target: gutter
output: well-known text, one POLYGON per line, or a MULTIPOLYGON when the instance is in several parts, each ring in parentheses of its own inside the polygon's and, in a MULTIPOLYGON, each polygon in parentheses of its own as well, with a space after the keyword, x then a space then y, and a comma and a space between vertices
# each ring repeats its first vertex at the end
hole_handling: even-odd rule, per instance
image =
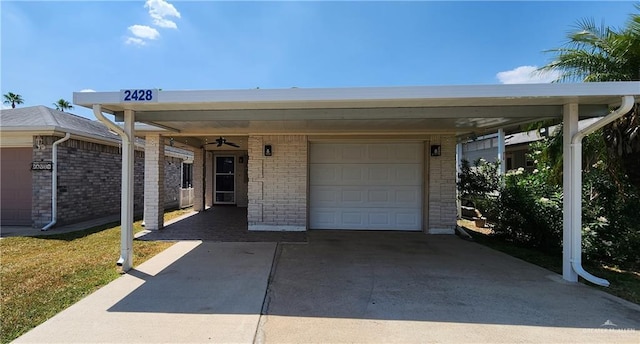
POLYGON ((628 113, 632 108, 635 101, 634 96, 623 96, 621 106, 608 115, 579 131, 572 137, 571 146, 572 172, 571 184, 572 200, 573 200, 571 208, 572 226, 571 232, 572 244, 572 251, 571 266, 576 273, 588 281, 597 285, 608 287, 610 283, 608 280, 597 277, 584 270, 581 260, 582 254, 582 204, 581 200, 582 182, 582 139, 588 135, 628 113))
POLYGON ((67 132, 64 137, 54 142, 52 148, 52 162, 53 166, 52 175, 52 192, 51 201, 52 217, 51 222, 44 226, 40 231, 47 231, 57 223, 57 172, 58 168, 57 159, 57 146, 61 143, 67 141, 70 137, 71 133, 67 132))
MULTIPOLYGON (((125 213, 125 209, 121 209, 121 225, 122 229, 121 236, 121 253, 116 265, 123 267, 124 272, 131 267, 123 265, 129 265, 131 262, 130 258, 132 250, 132 240, 129 240, 129 234, 126 229, 126 224, 127 218, 125 213)), ((93 112, 96 118, 110 129, 118 134, 122 139, 122 148, 127 147, 131 145, 132 139, 130 135, 123 129, 105 117, 102 113, 102 108, 100 104, 93 104, 93 112)), ((121 205, 125 205, 125 198, 126 194, 125 187, 124 172, 122 184, 123 189, 121 192, 121 205)), ((124 157, 124 149, 123 152, 123 172, 126 167, 124 157)))

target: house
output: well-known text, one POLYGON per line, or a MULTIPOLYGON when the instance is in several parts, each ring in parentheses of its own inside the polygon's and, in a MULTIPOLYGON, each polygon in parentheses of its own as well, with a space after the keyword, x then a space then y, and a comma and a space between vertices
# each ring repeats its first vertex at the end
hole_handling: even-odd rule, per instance
MULTIPOLYGON (((70 224, 93 218, 120 213, 121 151, 121 139, 100 122, 41 106, 0 110, 0 157, 1 175, 0 192, 1 196, 0 211, 2 225, 24 225, 40 228, 52 222, 52 199, 56 198, 56 224, 70 224), (56 195, 52 194, 52 177, 57 173, 56 195), (55 141, 57 153, 57 165, 52 160, 52 153, 55 141)), ((183 169, 189 170, 193 159, 192 153, 175 147, 165 147, 163 207, 168 209, 180 206, 181 195, 188 186, 183 184, 183 169)), ((135 152, 135 175, 134 198, 135 208, 138 213, 143 212, 144 158, 144 140, 138 140, 135 152)))
MULTIPOLYGON (((192 147, 194 154, 194 209, 199 211, 211 204, 234 204, 247 207, 248 230, 304 231, 311 229, 365 230, 413 230, 431 234, 453 233, 456 225, 456 145, 460 136, 483 135, 501 129, 508 132, 523 123, 562 118, 564 127, 564 171, 563 278, 574 283, 579 275, 602 286, 609 283, 589 274, 581 268, 581 178, 580 163, 582 137, 629 111, 640 94, 640 82, 604 82, 600 83, 346 88, 308 89, 303 88, 200 91, 168 91, 153 89, 126 89, 110 92, 73 93, 75 105, 92 108, 95 116, 123 138, 122 162, 122 244, 119 262, 125 271, 131 268, 133 196, 132 138, 139 134, 146 138, 145 152, 154 162, 146 165, 145 179, 157 181, 164 165, 160 148, 166 140, 192 147), (604 119, 578 133, 578 119, 607 115, 604 119), (143 134, 135 132, 135 122, 155 126, 143 134), (117 126, 104 113, 124 122, 122 127, 117 126), (611 113, 611 106, 620 107, 611 113)), ((145 219, 148 229, 161 229, 163 222, 157 195, 163 194, 163 183, 145 184, 145 197, 155 201, 145 202, 145 219)))
MULTIPOLYGON (((548 135, 554 134, 560 129, 559 125, 542 127, 538 130, 518 131, 505 136, 505 145, 504 162, 506 171, 521 168, 532 171, 535 168, 533 160, 528 157, 530 144, 541 140, 548 135)), ((494 162, 498 161, 498 148, 499 142, 498 133, 493 133, 461 142, 462 153, 461 160, 465 160, 473 162, 479 159, 483 159, 490 162, 494 162)), ((580 120, 578 124, 580 130, 598 121, 600 117, 580 120)))

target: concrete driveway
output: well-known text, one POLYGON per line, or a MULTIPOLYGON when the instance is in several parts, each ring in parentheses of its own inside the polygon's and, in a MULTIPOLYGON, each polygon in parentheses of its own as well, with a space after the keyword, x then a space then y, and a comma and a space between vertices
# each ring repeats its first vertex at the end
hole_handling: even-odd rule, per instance
POLYGON ((314 231, 308 233, 308 243, 277 244, 271 243, 222 243, 189 241, 181 242, 23 336, 16 342, 166 342, 273 343, 485 343, 570 342, 575 343, 640 342, 640 307, 587 286, 563 283, 558 275, 474 243, 464 241, 454 236, 427 236, 421 233, 359 232, 314 231))
POLYGON ((342 343, 349 342, 372 343, 475 343, 570 342, 575 343, 640 342, 640 307, 590 287, 565 283, 554 273, 474 243, 464 241, 454 236, 426 236, 420 233, 310 232, 308 245, 282 245, 278 253, 277 265, 269 288, 265 312, 256 338, 258 342, 277 343, 342 343))

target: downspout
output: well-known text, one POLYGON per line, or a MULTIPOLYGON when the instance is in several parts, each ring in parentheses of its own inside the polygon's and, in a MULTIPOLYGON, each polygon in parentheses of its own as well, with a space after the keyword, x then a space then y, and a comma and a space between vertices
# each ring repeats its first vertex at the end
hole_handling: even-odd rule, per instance
POLYGON ((70 138, 70 134, 68 131, 64 137, 54 142, 52 148, 52 163, 53 167, 52 174, 52 190, 51 201, 52 217, 51 222, 44 226, 41 230, 46 231, 56 224, 57 220, 57 168, 58 170, 57 161, 57 146, 61 143, 66 141, 70 138))
MULTIPOLYGON (((117 262, 117 266, 122 266, 125 271, 131 267, 125 266, 131 263, 129 258, 131 255, 132 249, 129 238, 129 233, 125 233, 126 222, 128 219, 126 214, 126 209, 121 209, 121 226, 122 230, 121 237, 121 252, 120 257, 117 262)), ((123 156, 125 155, 124 149, 131 145, 132 140, 128 133, 120 127, 105 117, 102 113, 100 104, 93 104, 93 112, 96 118, 110 129, 118 134, 122 138, 123 156)), ((123 187, 121 193, 122 198, 124 201, 125 189, 125 184, 123 179, 122 183, 123 187)), ((123 160, 123 169, 125 164, 124 159, 123 160)))
POLYGON ((577 132, 572 138, 571 143, 572 175, 573 175, 571 189, 573 202, 571 207, 572 227, 571 232, 573 253, 571 260, 572 267, 577 274, 588 281, 597 285, 608 287, 610 283, 608 280, 597 277, 584 270, 581 260, 582 254, 582 199, 581 195, 582 191, 582 139, 586 136, 601 128, 619 118, 629 112, 633 107, 635 100, 633 96, 623 96, 621 106, 600 120, 577 132))

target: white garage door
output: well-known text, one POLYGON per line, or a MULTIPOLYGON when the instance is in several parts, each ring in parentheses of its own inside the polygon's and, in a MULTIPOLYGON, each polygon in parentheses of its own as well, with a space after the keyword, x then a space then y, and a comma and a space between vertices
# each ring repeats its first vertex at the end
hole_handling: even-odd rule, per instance
POLYGON ((310 229, 388 230, 422 230, 423 154, 423 143, 381 143, 367 144, 315 143, 310 145, 310 229))

